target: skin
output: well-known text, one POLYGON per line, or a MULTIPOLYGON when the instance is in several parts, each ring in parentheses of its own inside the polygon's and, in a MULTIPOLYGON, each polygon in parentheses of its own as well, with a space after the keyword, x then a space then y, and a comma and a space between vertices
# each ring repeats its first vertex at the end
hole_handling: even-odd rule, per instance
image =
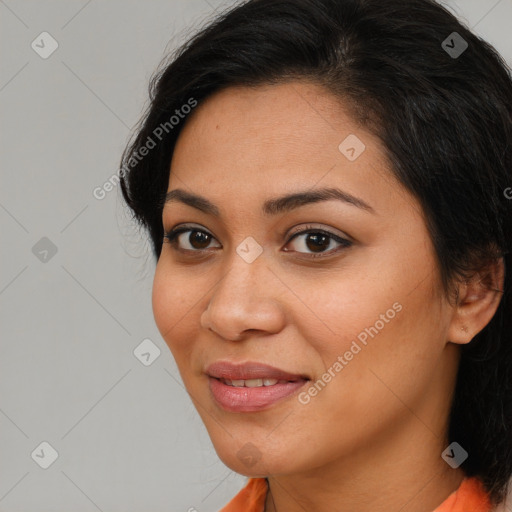
MULTIPOLYGON (((190 240, 191 232, 183 233, 175 246, 165 241, 156 269, 153 287, 153 310, 157 325, 176 361, 183 381, 207 429, 219 458, 231 469, 243 475, 270 478, 265 511, 316 512, 331 510, 431 512, 458 488, 464 476, 460 468, 452 469, 440 456, 447 446, 447 422, 458 363, 460 344, 469 342, 491 319, 499 303, 499 295, 481 288, 479 278, 459 285, 460 303, 451 305, 443 293, 434 252, 419 202, 394 179, 380 141, 356 123, 340 100, 318 86, 301 80, 257 88, 232 87, 219 92, 197 107, 180 133, 171 164, 168 190, 181 189, 206 197, 221 210, 218 218, 175 200, 164 205, 162 220, 165 231, 186 223, 211 235, 203 246, 190 240), (348 350, 358 334, 373 324, 397 302, 403 307, 359 352, 306 406, 293 395, 259 412, 237 413, 224 411, 212 398, 204 369, 215 360, 258 361, 317 380, 348 350), (375 210, 375 214, 335 200, 314 203, 274 216, 263 215, 262 203, 271 197, 322 187, 338 187, 366 201, 375 210), (303 233, 291 241, 290 230, 305 231, 309 224, 353 241, 348 249, 328 238, 319 258, 307 258, 316 251, 303 233), (367 147, 355 161, 349 161, 337 147, 350 134, 355 134, 367 147), (248 264, 235 250, 250 235, 263 249, 262 255, 248 264), (236 453, 249 442, 259 461, 249 467, 236 453)), ((504 267, 498 265, 490 274, 499 289, 504 267)))

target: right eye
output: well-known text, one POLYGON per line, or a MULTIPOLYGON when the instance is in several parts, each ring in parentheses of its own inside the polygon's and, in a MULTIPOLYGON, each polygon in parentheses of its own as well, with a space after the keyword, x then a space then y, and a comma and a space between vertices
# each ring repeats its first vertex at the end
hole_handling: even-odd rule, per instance
POLYGON ((198 228, 184 227, 180 227, 166 232, 164 236, 164 242, 168 242, 175 250, 187 252, 200 252, 206 249, 211 242, 211 241, 216 239, 211 234, 198 228), (186 245, 188 244, 188 247, 181 247, 180 242, 186 245), (186 232, 189 236, 184 236, 186 232))

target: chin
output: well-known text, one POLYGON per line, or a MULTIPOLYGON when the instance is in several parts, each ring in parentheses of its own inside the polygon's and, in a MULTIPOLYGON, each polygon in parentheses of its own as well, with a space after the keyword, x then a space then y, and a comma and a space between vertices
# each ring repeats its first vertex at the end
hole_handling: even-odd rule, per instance
POLYGON ((291 453, 288 457, 284 454, 277 452, 274 447, 267 447, 260 449, 250 441, 244 442, 230 440, 227 445, 220 446, 214 443, 215 450, 222 462, 233 471, 239 474, 249 477, 264 477, 276 474, 285 474, 290 472, 290 460, 295 460, 291 453))

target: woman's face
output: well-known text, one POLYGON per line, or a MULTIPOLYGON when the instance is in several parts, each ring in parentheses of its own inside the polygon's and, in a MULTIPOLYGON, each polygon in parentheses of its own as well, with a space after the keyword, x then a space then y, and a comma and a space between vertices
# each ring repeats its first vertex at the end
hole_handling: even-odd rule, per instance
POLYGON ((208 431, 219 457, 234 471, 250 476, 297 473, 350 461, 351 466, 387 457, 401 449, 410 456, 428 449, 437 459, 445 447, 443 435, 458 359, 456 345, 446 342, 452 309, 443 297, 432 245, 419 204, 392 176, 379 141, 348 116, 340 101, 318 86, 298 81, 258 88, 230 88, 220 92, 196 108, 180 135, 172 160, 168 190, 201 197, 193 203, 177 193, 164 207, 162 219, 165 232, 184 227, 188 230, 164 242, 154 278, 153 308, 157 326, 175 358, 184 383, 208 431), (326 188, 341 191, 316 200, 278 199, 295 194, 319 194, 326 188), (210 369, 211 365, 221 362, 247 366, 210 369), (287 373, 281 376, 257 365, 268 365, 287 373), (228 384, 222 377, 241 382, 228 384))

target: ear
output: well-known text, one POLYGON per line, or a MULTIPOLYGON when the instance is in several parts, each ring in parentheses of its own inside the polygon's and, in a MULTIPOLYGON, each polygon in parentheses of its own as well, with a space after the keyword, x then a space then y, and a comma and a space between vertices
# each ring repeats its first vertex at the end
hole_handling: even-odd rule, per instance
POLYGON ((476 273, 473 277, 458 285, 457 289, 458 297, 457 305, 454 307, 452 319, 447 333, 448 341, 459 344, 469 343, 491 320, 498 308, 503 293, 505 272, 505 266, 503 256, 476 273))

